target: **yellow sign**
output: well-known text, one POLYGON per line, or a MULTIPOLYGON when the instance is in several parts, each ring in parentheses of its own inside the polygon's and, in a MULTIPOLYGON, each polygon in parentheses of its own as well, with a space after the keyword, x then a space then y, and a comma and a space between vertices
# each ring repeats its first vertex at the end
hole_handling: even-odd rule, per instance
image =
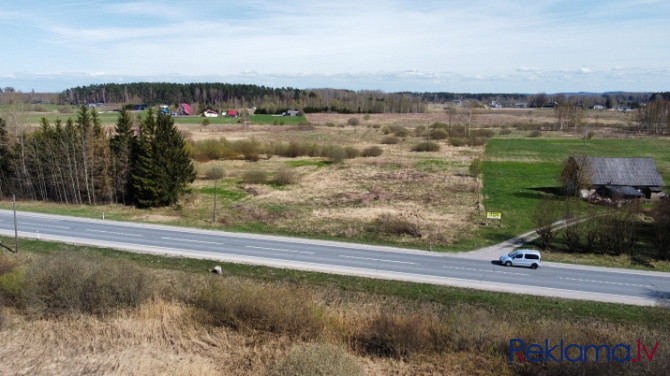
POLYGON ((501 219, 501 212, 487 212, 487 219, 501 219))

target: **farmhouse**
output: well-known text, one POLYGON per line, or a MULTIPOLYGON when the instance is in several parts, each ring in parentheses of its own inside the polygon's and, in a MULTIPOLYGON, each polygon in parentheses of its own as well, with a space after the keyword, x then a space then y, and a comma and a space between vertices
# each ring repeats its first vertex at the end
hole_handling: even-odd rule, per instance
POLYGON ((192 110, 189 104, 185 103, 181 103, 179 107, 179 114, 182 115, 191 115, 192 111, 192 110))
POLYGON ((657 169, 653 158, 612 158, 578 157, 574 160, 582 171, 584 171, 591 188, 589 193, 596 193, 601 196, 616 199, 645 198, 658 198, 663 196, 664 181, 657 169))

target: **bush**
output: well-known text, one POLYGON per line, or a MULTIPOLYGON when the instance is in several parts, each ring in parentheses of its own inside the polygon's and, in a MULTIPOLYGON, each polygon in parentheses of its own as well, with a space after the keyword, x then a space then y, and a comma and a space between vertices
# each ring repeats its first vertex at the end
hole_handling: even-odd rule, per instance
POLYGON ((425 135, 427 130, 426 126, 420 125, 418 126, 416 126, 414 132, 416 137, 422 137, 425 135))
POLYGON ((447 138, 448 134, 446 130, 444 129, 434 129, 429 132, 429 134, 430 138, 434 140, 442 140, 447 138))
POLYGON ((36 261, 30 272, 26 274, 26 287, 24 291, 24 307, 35 313, 49 316, 67 313, 83 313, 104 315, 118 309, 138 306, 149 299, 153 294, 153 278, 126 260, 107 260, 72 252, 67 252, 47 256, 40 260, 36 261))
POLYGON ((245 184, 265 184, 267 181, 267 173, 263 171, 259 170, 251 170, 246 172, 242 176, 242 182, 245 184))
POLYGON ((404 127, 400 126, 391 126, 390 128, 393 134, 398 137, 403 138, 407 137, 409 135, 409 131, 404 127))
POLYGON ((365 353, 376 356, 401 358, 406 357, 418 352, 429 350, 435 342, 432 333, 436 332, 431 326, 429 321, 417 315, 409 317, 399 315, 387 314, 380 314, 373 319, 356 339, 357 343, 365 353))
POLYGON ((390 127, 388 126, 384 126, 381 130, 384 135, 388 135, 388 134, 392 133, 392 131, 390 127))
POLYGON ((210 123, 210 119, 208 118, 204 118, 201 123, 204 126, 208 126, 210 123))
POLYGON ((18 303, 25 287, 25 279, 24 272, 18 266, 18 262, 12 257, 0 253, 0 303, 5 304, 12 304, 14 305, 18 303))
POLYGON ((397 137, 393 136, 387 136, 383 138, 382 137, 381 144, 398 144, 400 141, 401 140, 397 137))
POLYGON ((508 135, 512 134, 512 130, 510 129, 503 129, 500 131, 500 135, 508 135))
POLYGON ((350 118, 347 120, 347 124, 351 126, 356 126, 360 124, 360 120, 357 118, 350 118))
POLYGON ((347 353, 342 347, 330 344, 307 344, 296 346, 291 349, 288 355, 268 371, 267 376, 302 376, 325 375, 339 375, 356 376, 365 374, 360 364, 355 357, 347 353))
POLYGON ((439 122, 436 122, 430 125, 431 130, 432 129, 442 129, 447 130, 448 128, 448 124, 439 122))
POLYGON ((373 221, 368 229, 368 231, 375 233, 380 233, 394 235, 408 235, 414 237, 420 238, 421 236, 419 225, 406 216, 386 214, 381 214, 373 221))
POLYGON ((343 162, 343 160, 347 158, 347 154, 345 150, 341 147, 337 146, 330 146, 328 152, 328 158, 334 163, 339 163, 343 162))
POLYGON ((313 297, 306 290, 294 288, 278 288, 270 286, 260 286, 235 284, 217 278, 195 293, 192 303, 203 311, 205 320, 211 324, 227 326, 236 329, 249 329, 269 332, 294 338, 309 339, 316 338, 324 329, 323 323, 319 318, 321 314, 315 305, 313 297))
POLYGON ((452 146, 458 147, 463 146, 467 146, 468 144, 467 139, 460 137, 453 137, 449 138, 449 144, 452 146))
POLYGON ((300 178, 299 174, 295 171, 288 168, 281 168, 276 174, 272 182, 277 185, 286 185, 295 184, 299 182, 300 178))
POLYGON ((535 138, 540 137, 542 134, 543 133, 539 130, 534 130, 529 133, 528 137, 535 138))
POLYGON ((364 157, 376 157, 382 155, 383 151, 380 147, 376 146, 370 146, 372 147, 368 147, 363 150, 362 155, 364 157))
POLYGON ((489 138, 493 137, 495 134, 495 132, 491 129, 477 129, 472 132, 473 137, 489 138))
POLYGON ((259 154, 261 153, 262 149, 260 142, 253 138, 246 140, 240 140, 233 143, 233 149, 244 156, 244 159, 255 162, 259 160, 260 158, 259 154))
POLYGON ((357 157, 360 155, 360 151, 354 147, 348 146, 344 148, 346 154, 346 158, 348 159, 352 159, 357 157))
POLYGON ((440 146, 436 143, 432 142, 423 142, 416 145, 412 148, 412 151, 419 152, 431 152, 438 151, 440 150, 440 146))

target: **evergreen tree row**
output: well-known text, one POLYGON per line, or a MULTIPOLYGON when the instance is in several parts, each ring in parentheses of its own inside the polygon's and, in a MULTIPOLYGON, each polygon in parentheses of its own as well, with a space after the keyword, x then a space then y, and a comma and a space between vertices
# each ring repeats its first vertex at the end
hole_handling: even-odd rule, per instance
POLYGON ((122 112, 117 122, 114 135, 110 138, 106 137, 96 112, 81 105, 75 120, 69 118, 64 124, 59 119, 52 125, 44 117, 39 128, 33 132, 17 135, 16 140, 9 140, 5 120, 0 117, 0 198, 13 193, 22 198, 63 203, 86 204, 93 205, 113 202, 140 207, 156 207, 174 204, 186 190, 195 177, 195 170, 185 148, 185 142, 170 116, 150 113, 143 119, 133 119, 128 112, 122 112))

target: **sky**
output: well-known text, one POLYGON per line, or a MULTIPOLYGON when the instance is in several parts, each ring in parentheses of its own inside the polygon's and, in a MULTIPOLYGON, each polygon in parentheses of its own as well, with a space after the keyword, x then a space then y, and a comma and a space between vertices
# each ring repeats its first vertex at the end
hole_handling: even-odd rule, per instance
POLYGON ((536 93, 626 91, 643 92, 670 91, 670 2, 665 0, 556 1, 496 0, 350 0, 124 1, 30 0, 0 2, 0 88, 11 87, 24 92, 59 92, 71 87, 100 83, 159 82, 219 82, 253 84, 276 87, 429 92, 508 93, 536 93))

